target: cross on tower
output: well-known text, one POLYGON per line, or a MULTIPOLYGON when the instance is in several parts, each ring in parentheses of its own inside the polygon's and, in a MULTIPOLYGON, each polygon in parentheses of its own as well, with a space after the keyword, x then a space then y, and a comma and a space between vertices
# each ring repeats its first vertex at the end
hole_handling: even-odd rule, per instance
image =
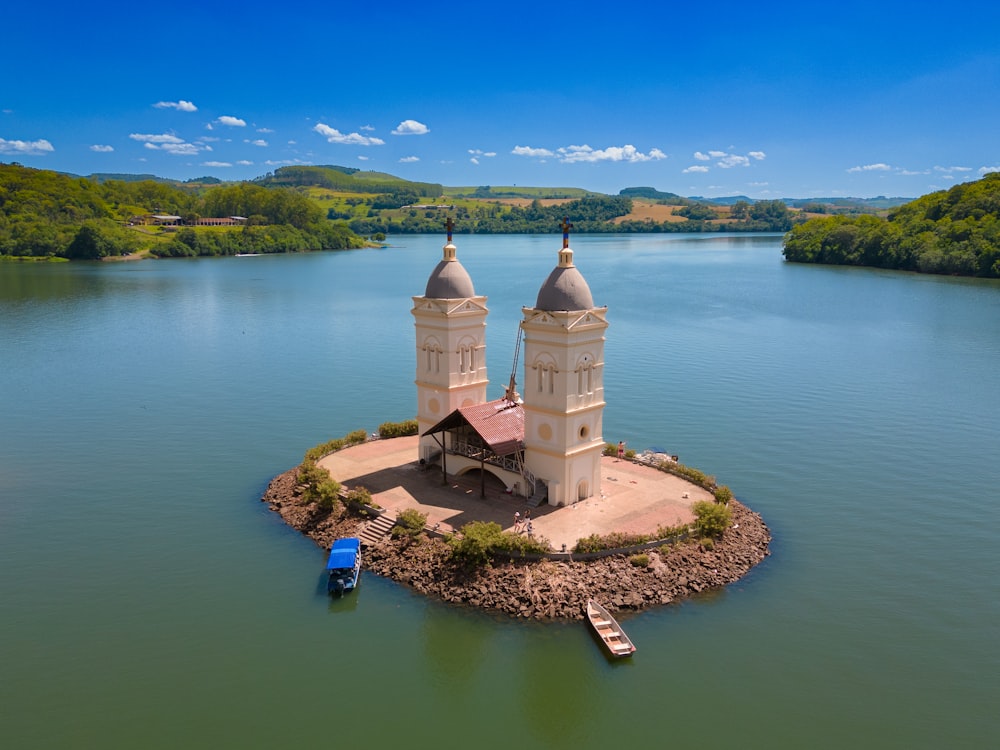
POLYGON ((452 233, 454 226, 453 219, 449 216, 446 220, 447 238, 448 243, 452 243, 452 233))
POLYGON ((563 247, 564 249, 569 247, 569 231, 574 225, 568 222, 568 217, 564 217, 561 227, 563 231, 563 247))

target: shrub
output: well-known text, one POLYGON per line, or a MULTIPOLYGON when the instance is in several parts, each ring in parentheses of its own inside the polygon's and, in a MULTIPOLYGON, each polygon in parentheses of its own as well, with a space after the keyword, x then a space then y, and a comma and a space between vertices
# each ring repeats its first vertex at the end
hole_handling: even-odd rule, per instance
POLYGON ((340 438, 322 443, 311 448, 305 453, 305 460, 317 461, 329 454, 337 451, 343 448, 345 444, 344 439, 340 438))
POLYGON ((724 505, 728 505, 733 498, 733 494, 728 486, 723 485, 717 488, 714 493, 715 501, 724 505))
POLYGON ((345 445, 355 445, 366 442, 368 438, 368 434, 366 430, 360 429, 348 433, 344 438, 345 445))
POLYGON ((710 550, 714 549, 714 540, 710 537, 704 537, 698 541, 704 550, 710 550))
POLYGON ((487 564, 496 556, 500 555, 542 553, 549 551, 549 545, 546 540, 539 538, 531 538, 503 531, 499 524, 492 522, 471 522, 461 528, 461 536, 449 537, 448 542, 451 549, 453 559, 472 566, 482 566, 487 564))
POLYGON ((593 534, 587 537, 579 539, 574 547, 573 551, 580 554, 597 552, 612 549, 620 549, 646 543, 654 539, 649 535, 627 533, 623 532, 613 532, 605 535, 593 534))
POLYGON ((649 557, 647 553, 643 553, 633 555, 629 558, 629 562, 635 567, 647 567, 649 564, 649 557))
POLYGON ((655 535, 655 539, 670 539, 685 535, 689 532, 689 526, 686 524, 680 524, 675 526, 666 525, 662 525, 657 528, 655 535))
POLYGON ((418 424, 416 420, 407 420, 402 422, 387 422, 379 425, 378 430, 379 437, 385 439, 399 437, 416 435, 418 432, 418 424))
POLYGON ((391 531, 391 535, 395 538, 405 535, 412 538, 422 533, 427 521, 427 515, 419 512, 414 509, 404 509, 398 515, 396 524, 391 531))
POLYGON ((340 489, 340 485, 330 477, 329 472, 321 467, 314 461, 307 459, 297 468, 297 480, 300 485, 304 485, 302 496, 304 503, 317 502, 321 510, 330 511, 335 507, 340 489))
POLYGON ((692 508, 696 517, 694 526, 702 537, 719 538, 732 523, 732 515, 728 506, 708 501, 700 501, 693 504, 692 508))
POLYGON ((497 522, 470 522, 461 528, 461 536, 452 537, 448 540, 453 558, 468 565, 481 566, 489 562, 492 554, 499 544, 503 534, 502 528, 497 522))
POLYGON ((610 443, 606 443, 603 450, 603 455, 608 456, 617 456, 617 445, 610 443))
POLYGON ((362 505, 370 505, 372 498, 370 491, 362 486, 358 486, 349 490, 346 494, 345 499, 349 502, 356 503, 362 505))

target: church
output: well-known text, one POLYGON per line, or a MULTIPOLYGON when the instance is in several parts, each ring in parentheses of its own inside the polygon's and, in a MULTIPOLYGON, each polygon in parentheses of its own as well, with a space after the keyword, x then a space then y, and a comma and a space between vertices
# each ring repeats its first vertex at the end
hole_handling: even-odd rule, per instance
POLYGON ((487 297, 476 294, 472 278, 457 259, 450 218, 442 259, 430 274, 423 296, 413 297, 412 313, 415 318, 417 411, 420 465, 439 468, 445 478, 475 470, 498 477, 510 493, 525 497, 529 505, 563 506, 600 494, 601 459, 605 445, 602 434, 604 346, 607 308, 595 306, 589 286, 573 260, 567 220, 563 222, 563 240, 556 266, 541 285, 533 307, 523 307, 517 344, 523 347, 523 394, 516 393, 513 377, 502 399, 487 400, 486 343, 487 297))

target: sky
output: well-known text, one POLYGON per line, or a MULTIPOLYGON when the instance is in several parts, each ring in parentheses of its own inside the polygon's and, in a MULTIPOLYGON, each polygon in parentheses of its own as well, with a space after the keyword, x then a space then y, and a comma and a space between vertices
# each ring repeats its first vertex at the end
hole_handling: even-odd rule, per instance
POLYGON ((0 13, 0 161, 73 173, 146 173, 182 180, 209 175, 225 180, 251 179, 290 164, 335 164, 452 186, 579 187, 612 195, 627 187, 646 186, 687 196, 773 198, 918 196, 1000 170, 1000 3, 960 6, 922 0, 824 3, 750 2, 544 2, 291 2, 184 0, 152 6, 108 0, 99 4, 43 2, 14 4, 0 13))

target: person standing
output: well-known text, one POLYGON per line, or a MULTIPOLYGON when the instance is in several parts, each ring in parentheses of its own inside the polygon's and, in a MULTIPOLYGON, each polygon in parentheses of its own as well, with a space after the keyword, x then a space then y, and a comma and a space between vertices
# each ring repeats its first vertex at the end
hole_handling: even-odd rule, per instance
POLYGON ((625 445, 624 441, 619 441, 618 446, 617 453, 619 462, 625 457, 625 445))

